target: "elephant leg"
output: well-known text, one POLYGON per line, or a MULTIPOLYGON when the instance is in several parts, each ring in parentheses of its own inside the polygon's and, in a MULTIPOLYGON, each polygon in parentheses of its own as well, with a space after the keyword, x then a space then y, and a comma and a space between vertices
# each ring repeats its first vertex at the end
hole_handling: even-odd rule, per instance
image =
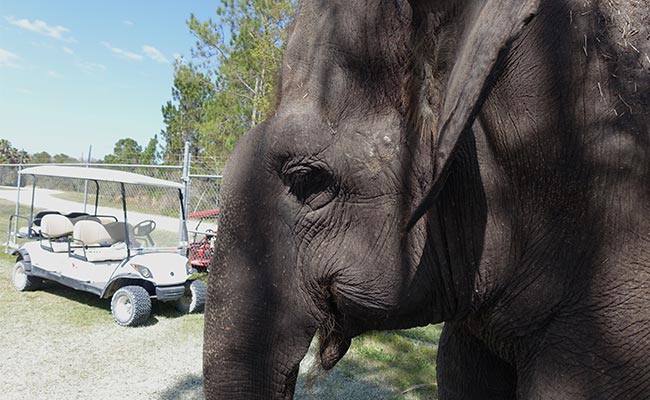
POLYGON ((463 327, 452 323, 446 323, 440 342, 437 358, 437 376, 439 391, 439 399, 444 400, 501 400, 516 399, 517 376, 514 368, 489 351, 485 346, 474 337, 467 333, 463 327))

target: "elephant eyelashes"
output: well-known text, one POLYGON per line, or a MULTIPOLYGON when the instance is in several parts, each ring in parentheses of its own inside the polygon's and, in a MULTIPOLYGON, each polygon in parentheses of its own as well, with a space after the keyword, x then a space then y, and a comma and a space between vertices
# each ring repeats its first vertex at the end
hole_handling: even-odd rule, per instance
POLYGON ((289 193, 295 197, 300 202, 315 210, 324 206, 336 197, 338 190, 334 176, 322 167, 318 166, 302 164, 284 167, 284 181, 288 188, 289 193))

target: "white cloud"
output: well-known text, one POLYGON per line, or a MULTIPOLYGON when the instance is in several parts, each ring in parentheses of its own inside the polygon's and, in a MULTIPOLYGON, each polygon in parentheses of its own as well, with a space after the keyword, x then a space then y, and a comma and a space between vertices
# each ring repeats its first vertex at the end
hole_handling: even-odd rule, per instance
POLYGON ((21 68, 20 67, 16 62, 21 58, 19 56, 13 53, 6 50, 0 48, 0 67, 1 67, 21 68))
POLYGON ((128 26, 133 26, 135 25, 134 22, 133 22, 129 20, 123 20, 122 23, 128 26))
POLYGON ((102 42, 103 45, 114 53, 123 57, 135 60, 142 60, 144 57, 140 54, 134 53, 120 48, 114 47, 109 43, 107 42, 102 42))
POLYGON ((76 63, 76 66, 80 69, 85 73, 87 74, 91 74, 98 73, 106 71, 107 67, 104 65, 85 61, 81 61, 76 63))
POLYGON ((51 70, 47 72, 47 74, 48 76, 55 79, 60 79, 64 77, 59 73, 55 71, 51 71, 51 70))
POLYGON ((64 47, 62 48, 65 53, 72 55, 74 55, 74 50, 70 49, 72 48, 66 47, 64 47))
POLYGON ((163 53, 154 47, 153 46, 143 45, 142 48, 143 52, 149 57, 154 60, 161 63, 169 63, 169 60, 165 57, 163 53))
POLYGON ((23 88, 17 88, 16 91, 17 93, 24 94, 32 94, 32 90, 31 89, 23 88))
POLYGON ((31 21, 27 19, 16 19, 12 16, 8 16, 4 18, 11 24, 27 30, 60 40, 71 42, 75 40, 70 37, 64 37, 65 34, 71 31, 67 28, 59 25, 55 26, 51 26, 41 20, 37 20, 31 21))

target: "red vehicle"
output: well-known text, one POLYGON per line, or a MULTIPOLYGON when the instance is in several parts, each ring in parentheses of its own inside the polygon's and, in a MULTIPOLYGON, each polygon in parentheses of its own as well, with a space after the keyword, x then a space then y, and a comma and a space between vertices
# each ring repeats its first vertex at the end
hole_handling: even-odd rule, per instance
POLYGON ((188 215, 188 219, 199 220, 194 230, 187 231, 192 235, 192 241, 188 246, 187 256, 191 265, 200 272, 207 272, 211 262, 214 252, 214 239, 217 233, 217 219, 220 209, 212 209, 195 212, 188 215), (201 225, 205 225, 210 224, 213 228, 201 229, 201 225))

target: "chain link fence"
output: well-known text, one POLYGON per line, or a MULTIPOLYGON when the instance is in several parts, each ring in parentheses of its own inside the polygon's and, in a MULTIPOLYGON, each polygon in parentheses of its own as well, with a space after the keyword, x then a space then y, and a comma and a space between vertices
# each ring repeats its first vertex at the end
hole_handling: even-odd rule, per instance
MULTIPOLYGON (((178 183, 189 182, 188 189, 185 195, 188 199, 187 212, 192 213, 199 211, 219 208, 221 177, 220 173, 208 174, 190 173, 183 177, 183 166, 142 165, 119 165, 97 164, 58 164, 69 166, 79 166, 127 171, 178 183)), ((92 182, 86 183, 81 180, 40 177, 37 184, 41 188, 81 194, 85 192, 94 193, 94 186, 92 182)), ((0 186, 5 189, 16 188, 18 184, 18 170, 43 164, 0 164, 0 186)), ((25 188, 32 185, 30 178, 22 177, 21 187, 25 188)), ((162 206, 153 198, 149 206, 154 207, 162 206)), ((91 198, 90 203, 95 201, 91 198)))
MULTIPOLYGON (((183 184, 188 229, 192 231, 209 229, 216 231, 216 215, 212 214, 209 218, 204 218, 202 212, 219 209, 219 198, 221 179, 219 171, 214 170, 208 175, 204 167, 193 168, 187 155, 182 165, 175 166, 163 165, 72 164, 63 164, 67 166, 102 168, 125 171, 183 184)), ((113 182, 100 182, 99 196, 94 182, 74 179, 38 176, 33 198, 36 212, 48 209, 59 211, 64 214, 73 213, 85 213, 94 214, 97 206, 97 214, 123 221, 120 184, 113 182)), ((157 221, 163 221, 152 237, 157 246, 178 243, 178 217, 181 207, 177 190, 152 186, 125 184, 129 223, 136 224, 141 221, 147 219, 147 215, 155 215, 157 221)), ((21 185, 18 214, 28 217, 32 197, 33 177, 28 175, 19 176, 18 170, 44 164, 0 164, 0 199, 16 204, 17 186, 21 185)), ((16 219, 11 230, 26 230, 27 220, 16 219)))
POLYGON ((221 176, 195 175, 190 175, 190 190, 188 214, 191 214, 207 210, 216 209, 220 209, 220 196, 221 176))

